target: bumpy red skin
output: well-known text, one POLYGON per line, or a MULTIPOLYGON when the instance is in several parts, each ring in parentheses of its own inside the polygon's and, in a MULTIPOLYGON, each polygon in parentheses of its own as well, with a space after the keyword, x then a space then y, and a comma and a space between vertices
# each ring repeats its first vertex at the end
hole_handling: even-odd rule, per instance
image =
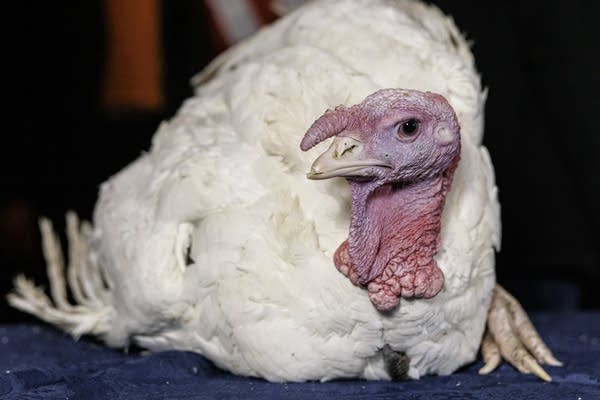
MULTIPOLYGON (((372 192, 363 204, 360 194, 353 196, 353 214, 364 215, 364 219, 353 219, 350 229, 350 237, 339 246, 334 256, 334 262, 339 271, 349 278, 356 285, 361 286, 366 282, 370 300, 379 311, 390 311, 398 305, 400 297, 429 298, 433 297, 443 288, 444 277, 434 258, 438 251, 441 226, 441 217, 446 195, 450 188, 453 173, 458 163, 458 156, 449 168, 440 176, 404 187, 395 189, 389 184, 381 187, 372 192), (378 252, 366 278, 360 279, 352 260, 349 242, 358 245, 372 240, 379 235, 378 252)), ((356 187, 352 192, 359 192, 361 187, 356 187)))

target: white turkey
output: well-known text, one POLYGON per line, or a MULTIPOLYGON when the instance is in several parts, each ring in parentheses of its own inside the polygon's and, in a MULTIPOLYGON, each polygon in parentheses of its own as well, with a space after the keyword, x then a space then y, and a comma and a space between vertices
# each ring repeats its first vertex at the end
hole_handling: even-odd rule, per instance
POLYGON ((500 244, 499 206, 490 157, 482 145, 484 96, 468 45, 451 20, 434 7, 411 1, 348 0, 310 2, 221 55, 194 79, 196 92, 171 120, 160 125, 149 151, 102 185, 92 224, 80 224, 74 214, 68 214, 69 264, 65 274, 58 239, 47 219, 40 222, 51 287, 51 299, 24 277, 18 277, 10 303, 77 336, 92 333, 114 348, 134 343, 152 351, 179 349, 197 351, 231 372, 278 381, 328 380, 338 378, 386 379, 450 373, 474 360, 480 347, 489 310, 489 332, 483 341, 484 373, 496 368, 502 355, 522 371, 550 379, 537 363, 559 364, 541 340, 517 302, 495 284, 494 251, 500 244), (311 178, 338 178, 319 181, 305 179, 312 165, 311 178), (67 301, 67 284, 77 305, 67 301), (332 145, 323 140, 336 135, 332 145))

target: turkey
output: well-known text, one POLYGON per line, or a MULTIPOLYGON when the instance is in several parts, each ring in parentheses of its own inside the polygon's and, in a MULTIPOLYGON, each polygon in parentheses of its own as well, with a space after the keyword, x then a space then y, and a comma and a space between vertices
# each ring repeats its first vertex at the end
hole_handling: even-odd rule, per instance
POLYGON ((500 245, 500 214, 491 160, 482 143, 485 96, 467 43, 450 19, 433 6, 407 0, 326 0, 307 3, 221 55, 193 79, 195 93, 170 121, 160 124, 150 150, 102 185, 91 225, 67 214, 68 264, 65 272, 60 243, 48 219, 40 222, 51 296, 20 275, 9 303, 77 336, 95 334, 109 346, 122 347, 133 343, 153 351, 180 349, 198 352, 233 373, 276 381, 330 380, 338 378, 393 379, 451 372, 475 359, 481 345, 485 363, 482 374, 495 369, 503 356, 520 370, 550 379, 537 363, 558 365, 515 300, 495 283, 494 252, 500 245), (67 301, 68 288, 76 304, 67 301))

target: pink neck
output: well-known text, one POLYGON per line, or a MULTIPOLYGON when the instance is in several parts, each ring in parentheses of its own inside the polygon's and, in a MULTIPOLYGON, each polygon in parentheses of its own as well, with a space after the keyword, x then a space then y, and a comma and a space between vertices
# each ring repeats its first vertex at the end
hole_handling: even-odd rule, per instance
POLYGON ((458 162, 457 159, 449 169, 440 175, 402 187, 395 187, 392 183, 375 188, 367 183, 351 182, 352 196, 351 222, 348 243, 349 255, 361 284, 366 284, 380 275, 393 257, 405 260, 418 260, 419 264, 431 261, 437 252, 441 227, 441 216, 446 195, 449 190, 453 174, 458 162))

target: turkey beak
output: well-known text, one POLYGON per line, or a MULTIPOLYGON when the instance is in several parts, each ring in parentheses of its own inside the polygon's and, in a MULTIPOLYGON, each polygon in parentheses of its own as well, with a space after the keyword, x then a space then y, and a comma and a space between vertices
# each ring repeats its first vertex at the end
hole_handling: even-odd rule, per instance
POLYGON ((318 180, 336 177, 350 177, 365 178, 373 176, 375 167, 382 167, 391 168, 390 165, 380 160, 365 157, 363 143, 356 139, 345 136, 335 138, 329 148, 316 159, 312 165, 311 170, 307 175, 308 179, 318 180))

